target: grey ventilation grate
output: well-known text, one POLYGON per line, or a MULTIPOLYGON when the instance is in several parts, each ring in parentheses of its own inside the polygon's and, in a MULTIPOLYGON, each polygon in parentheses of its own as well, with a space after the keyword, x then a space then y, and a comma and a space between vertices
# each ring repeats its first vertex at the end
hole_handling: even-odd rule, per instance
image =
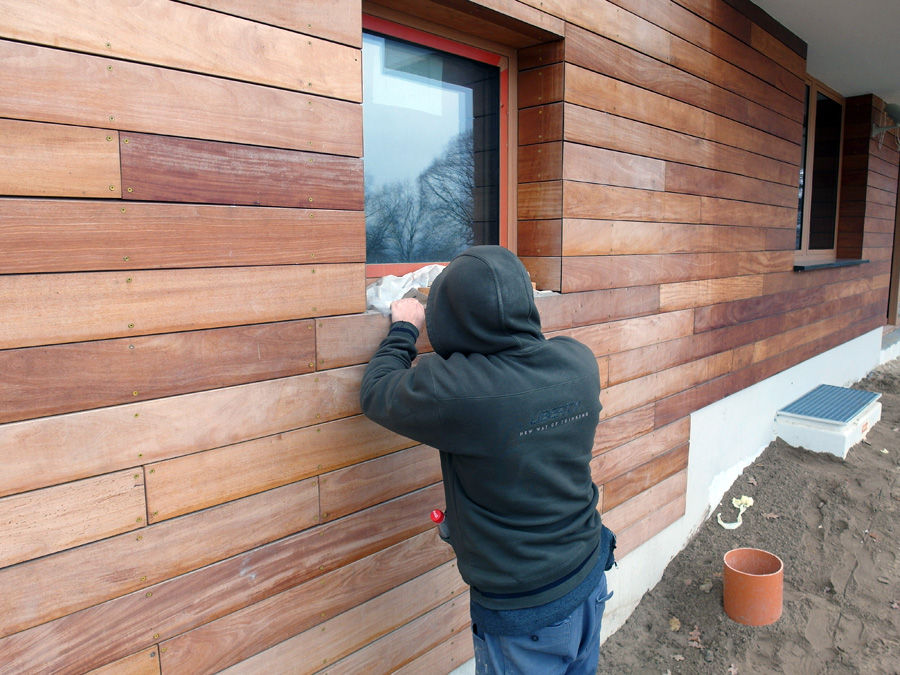
POLYGON ((779 411, 778 415, 784 415, 821 420, 834 423, 843 424, 848 422, 881 396, 877 393, 829 385, 820 385, 779 411))

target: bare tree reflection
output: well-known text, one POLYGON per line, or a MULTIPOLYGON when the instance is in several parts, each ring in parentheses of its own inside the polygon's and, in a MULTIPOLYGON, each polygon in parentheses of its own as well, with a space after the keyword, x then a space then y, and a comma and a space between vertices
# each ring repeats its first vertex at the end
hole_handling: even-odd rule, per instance
POLYGON ((461 133, 449 142, 444 151, 414 180, 401 181, 374 187, 367 181, 365 192, 367 259, 368 263, 441 261, 450 259, 473 243, 474 183, 474 157, 473 134, 471 130, 461 133))

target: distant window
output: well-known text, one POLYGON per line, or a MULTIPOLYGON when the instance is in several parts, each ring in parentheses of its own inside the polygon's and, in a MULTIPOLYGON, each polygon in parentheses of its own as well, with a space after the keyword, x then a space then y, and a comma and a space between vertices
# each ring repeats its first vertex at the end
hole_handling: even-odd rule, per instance
POLYGON ((803 153, 803 163, 800 170, 799 203, 796 239, 796 248, 800 254, 812 257, 833 258, 836 245, 840 183, 844 99, 816 83, 811 83, 807 88, 807 110, 804 124, 803 153))
POLYGON ((446 262, 470 245, 500 243, 502 186, 501 157, 501 56, 378 19, 364 18, 363 49, 363 106, 365 205, 368 276, 404 272, 430 262, 446 262))

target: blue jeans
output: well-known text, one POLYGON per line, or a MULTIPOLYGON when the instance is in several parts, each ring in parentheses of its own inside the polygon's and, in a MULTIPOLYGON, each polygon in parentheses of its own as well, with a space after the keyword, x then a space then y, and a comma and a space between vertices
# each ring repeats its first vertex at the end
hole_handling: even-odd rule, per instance
POLYGON ((517 635, 513 636, 473 633, 474 649, 477 675, 595 675, 598 666, 601 620, 607 602, 613 595, 608 591, 605 573, 596 588, 581 605, 559 623, 542 628, 529 635, 517 635))

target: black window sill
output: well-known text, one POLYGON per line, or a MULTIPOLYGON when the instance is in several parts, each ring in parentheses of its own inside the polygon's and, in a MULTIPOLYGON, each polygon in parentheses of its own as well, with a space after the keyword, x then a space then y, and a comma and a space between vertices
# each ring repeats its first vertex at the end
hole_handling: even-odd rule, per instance
POLYGON ((793 268, 796 271, 808 271, 822 269, 826 269, 842 267, 846 267, 864 264, 870 261, 866 259, 842 259, 827 262, 800 264, 795 264, 793 268))

